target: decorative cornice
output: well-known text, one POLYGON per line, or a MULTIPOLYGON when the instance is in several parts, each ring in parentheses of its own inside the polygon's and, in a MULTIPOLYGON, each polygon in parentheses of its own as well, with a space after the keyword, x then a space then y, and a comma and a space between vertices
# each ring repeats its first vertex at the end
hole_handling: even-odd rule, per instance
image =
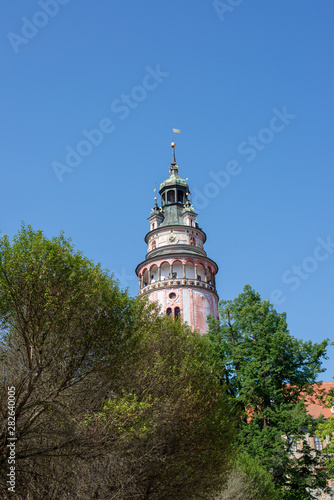
POLYGON ((162 233, 170 231, 171 229, 180 230, 196 231, 200 233, 203 237, 203 245, 206 241, 207 237, 205 232, 201 229, 196 227, 185 225, 165 225, 167 226, 158 227, 153 230, 149 231, 145 236, 144 240, 147 245, 148 243, 148 237, 156 234, 160 232, 162 233))
POLYGON ((181 278, 169 279, 157 281, 153 283, 149 284, 140 290, 139 294, 140 296, 149 294, 153 291, 166 289, 167 288, 183 287, 192 288, 198 290, 205 290, 209 291, 218 297, 216 289, 214 285, 199 280, 188 278, 181 278))

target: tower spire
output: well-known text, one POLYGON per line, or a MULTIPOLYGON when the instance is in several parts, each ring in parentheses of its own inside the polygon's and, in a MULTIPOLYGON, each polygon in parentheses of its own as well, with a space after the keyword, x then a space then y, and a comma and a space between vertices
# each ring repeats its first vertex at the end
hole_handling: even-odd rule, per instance
POLYGON ((175 150, 176 145, 175 142, 172 142, 171 145, 173 152, 173 158, 172 165, 176 165, 175 150))

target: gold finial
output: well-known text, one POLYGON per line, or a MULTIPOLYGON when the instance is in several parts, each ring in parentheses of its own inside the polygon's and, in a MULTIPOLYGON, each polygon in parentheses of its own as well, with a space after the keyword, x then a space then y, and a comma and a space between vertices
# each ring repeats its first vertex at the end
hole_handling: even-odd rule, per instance
POLYGON ((175 142, 172 142, 171 145, 172 148, 175 148, 176 144, 175 142))
POLYGON ((154 197, 154 200, 157 201, 157 197, 154 197))

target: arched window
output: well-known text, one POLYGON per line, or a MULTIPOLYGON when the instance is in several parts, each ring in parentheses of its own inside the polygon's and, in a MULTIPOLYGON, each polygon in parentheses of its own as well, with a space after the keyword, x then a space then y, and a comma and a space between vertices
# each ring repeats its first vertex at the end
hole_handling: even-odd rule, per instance
POLYGON ((182 317, 181 316, 181 311, 179 307, 176 307, 174 310, 174 315, 175 319, 178 318, 182 317))
POLYGON ((152 243, 152 250, 155 249, 156 249, 156 243, 155 239, 152 243))
POLYGON ((150 269, 150 282, 153 283, 157 281, 158 281, 158 269, 157 265, 153 265, 150 269))
POLYGON ((204 281, 205 274, 205 270, 202 264, 198 264, 197 267, 197 279, 201 281, 204 281))
POLYGON ((174 190, 171 190, 167 192, 167 203, 175 203, 175 194, 174 190))
POLYGON ((195 279, 195 270, 194 265, 193 263, 188 261, 187 263, 186 261, 186 267, 185 265, 186 271, 186 278, 189 279, 195 279))
POLYGON ((177 201, 178 203, 182 203, 183 205, 184 201, 184 195, 182 190, 177 190, 177 201))
POLYGON ((172 316, 172 309, 171 308, 167 308, 166 313, 167 316, 172 316))
POLYGON ((163 262, 161 265, 161 279, 164 280, 168 279, 169 278, 170 266, 168 262, 163 262))
POLYGON ((212 271, 210 267, 208 265, 207 272, 207 281, 208 283, 212 283, 212 271))
POLYGON ((190 236, 189 241, 190 245, 196 246, 195 245, 195 238, 194 236, 190 236))
POLYGON ((173 264, 173 278, 178 278, 182 277, 183 273, 183 267, 181 262, 179 261, 174 261, 173 264))
POLYGON ((148 285, 149 281, 149 273, 147 269, 145 269, 143 273, 143 285, 144 287, 148 285))

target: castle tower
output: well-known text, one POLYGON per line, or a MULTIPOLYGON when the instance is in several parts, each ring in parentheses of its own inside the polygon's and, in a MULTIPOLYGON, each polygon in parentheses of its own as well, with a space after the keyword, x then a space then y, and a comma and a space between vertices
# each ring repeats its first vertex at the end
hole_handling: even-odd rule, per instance
POLYGON ((161 207, 157 206, 157 197, 149 218, 150 230, 144 238, 149 248, 144 261, 137 266, 136 271, 139 281, 139 295, 147 295, 150 301, 158 302, 164 313, 175 318, 182 317, 183 321, 188 323, 193 330, 195 329, 202 333, 206 333, 208 328, 206 318, 209 314, 218 318, 218 297, 215 285, 215 277, 218 270, 217 264, 207 257, 203 247, 206 240, 206 235, 203 230, 199 228, 194 210, 189 197, 189 187, 186 181, 178 176, 178 166, 175 159, 175 143, 172 142, 173 160, 169 168, 170 175, 160 186, 159 193, 161 197, 161 207))

